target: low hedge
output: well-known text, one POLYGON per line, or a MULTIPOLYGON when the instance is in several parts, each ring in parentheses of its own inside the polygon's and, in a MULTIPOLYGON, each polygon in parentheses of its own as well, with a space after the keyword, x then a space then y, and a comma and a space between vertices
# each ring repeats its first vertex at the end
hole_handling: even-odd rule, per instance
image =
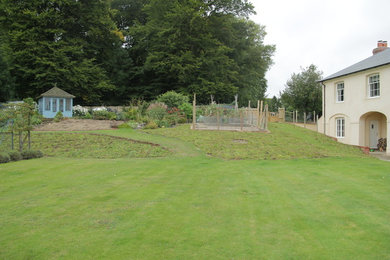
POLYGON ((6 163, 10 161, 11 160, 9 154, 7 153, 2 152, 4 153, 0 153, 0 163, 6 163))
POLYGON ((18 161, 23 159, 23 158, 22 154, 18 151, 15 150, 13 151, 8 152, 9 157, 10 155, 10 160, 13 161, 18 161))
POLYGON ((26 150, 28 151, 23 151, 21 154, 23 158, 24 159, 28 159, 39 158, 43 157, 43 153, 41 151, 37 150, 26 150))

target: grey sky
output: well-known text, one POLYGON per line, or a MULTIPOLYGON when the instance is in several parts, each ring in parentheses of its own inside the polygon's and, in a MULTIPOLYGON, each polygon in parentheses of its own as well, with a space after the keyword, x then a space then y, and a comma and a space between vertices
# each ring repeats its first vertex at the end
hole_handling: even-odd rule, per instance
POLYGON ((285 88, 286 81, 290 78, 292 73, 297 73, 301 71, 300 67, 306 67, 314 63, 327 76, 372 55, 372 51, 376 46, 378 40, 386 40, 390 42, 390 0, 278 0, 252 0, 257 14, 250 18, 257 23, 266 26, 265 44, 276 44, 276 52, 273 58, 274 64, 266 76, 268 83, 267 94, 270 98, 274 95, 278 96, 279 92, 285 88))

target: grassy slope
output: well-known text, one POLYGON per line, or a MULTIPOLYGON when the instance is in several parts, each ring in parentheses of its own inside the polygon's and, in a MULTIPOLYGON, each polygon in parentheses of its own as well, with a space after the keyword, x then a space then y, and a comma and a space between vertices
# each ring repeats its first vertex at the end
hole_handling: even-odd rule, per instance
POLYGON ((159 134, 165 136, 178 138, 184 141, 192 143, 203 151, 212 156, 227 159, 266 159, 264 160, 307 158, 317 158, 333 156, 356 156, 360 157, 363 156, 359 149, 339 143, 318 133, 292 125, 275 123, 270 125, 271 134, 263 133, 223 131, 194 131, 190 130, 189 125, 184 125, 171 129, 165 129, 147 130, 148 133, 159 134))
POLYGON ((0 259, 62 258, 81 259, 111 258, 134 259, 188 258, 197 259, 301 258, 322 259, 365 259, 369 258, 384 259, 390 255, 390 163, 368 158, 336 158, 277 161, 223 161, 218 159, 194 157, 190 161, 186 158, 156 159, 130 159, 104 160, 47 158, 1 165, 0 206, 0 259))
MULTIPOLYGON (((331 158, 280 160, 250 160, 228 161, 204 156, 194 145, 223 158, 227 158, 211 148, 217 141, 227 150, 251 158, 259 146, 250 143, 239 146, 228 144, 232 138, 245 139, 246 133, 189 132, 184 128, 152 131, 153 135, 129 130, 103 131, 99 133, 150 141, 170 147, 173 153, 168 158, 144 159, 119 159, 109 160, 46 158, 0 165, 0 259, 53 258, 84 259, 108 258, 113 259, 134 259, 189 258, 196 259, 303 258, 322 259, 389 258, 390 251, 390 163, 362 156, 357 150, 295 127, 275 124, 271 129, 279 137, 289 141, 288 147, 295 143, 294 149, 286 149, 295 157, 306 157, 305 146, 316 147, 322 156, 336 156, 331 158), (174 136, 188 142, 183 142, 176 138, 159 136, 154 133, 174 136), (320 144, 312 143, 315 138, 319 138, 320 144)), ((274 154, 283 148, 283 142, 264 134, 256 140, 274 154)))

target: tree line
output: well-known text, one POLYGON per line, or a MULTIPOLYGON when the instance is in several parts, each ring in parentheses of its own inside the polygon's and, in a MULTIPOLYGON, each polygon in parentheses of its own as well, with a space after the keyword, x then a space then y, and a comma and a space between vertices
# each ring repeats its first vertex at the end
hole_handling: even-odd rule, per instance
POLYGON ((0 8, 0 101, 31 97, 35 98, 55 85, 77 97, 75 103, 80 104, 103 104, 120 105, 136 98, 151 100, 163 93, 172 90, 188 95, 197 93, 198 102, 207 103, 211 94, 219 102, 232 102, 235 94, 239 94, 239 101, 243 103, 264 98, 267 86, 265 74, 271 65, 275 46, 264 44, 265 28, 251 21, 249 16, 255 13, 253 5, 247 0, 104 0, 97 1, 80 0, 1 0, 0 8))

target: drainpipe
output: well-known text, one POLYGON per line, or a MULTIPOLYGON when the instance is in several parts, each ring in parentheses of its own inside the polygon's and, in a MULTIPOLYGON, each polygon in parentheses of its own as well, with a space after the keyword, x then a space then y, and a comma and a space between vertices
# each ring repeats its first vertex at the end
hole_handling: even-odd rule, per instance
POLYGON ((325 86, 322 81, 321 84, 323 88, 323 116, 324 124, 323 122, 324 126, 324 135, 326 135, 326 112, 325 114, 326 110, 326 91, 325 86))

